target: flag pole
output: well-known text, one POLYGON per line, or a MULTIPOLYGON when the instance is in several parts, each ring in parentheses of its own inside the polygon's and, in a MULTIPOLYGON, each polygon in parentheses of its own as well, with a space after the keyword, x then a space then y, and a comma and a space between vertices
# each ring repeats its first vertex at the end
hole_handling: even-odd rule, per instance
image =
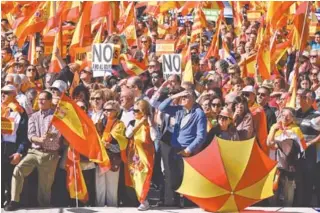
POLYGON ((299 57, 300 55, 301 50, 303 35, 304 35, 304 31, 306 23, 306 19, 308 14, 309 9, 308 11, 309 7, 309 2, 308 0, 307 5, 304 19, 303 26, 302 30, 301 35, 299 46, 299 57))
POLYGON ((79 187, 77 187, 76 172, 75 157, 74 148, 72 148, 73 158, 73 163, 74 177, 75 186, 76 200, 76 208, 78 208, 78 193, 77 188, 79 187))

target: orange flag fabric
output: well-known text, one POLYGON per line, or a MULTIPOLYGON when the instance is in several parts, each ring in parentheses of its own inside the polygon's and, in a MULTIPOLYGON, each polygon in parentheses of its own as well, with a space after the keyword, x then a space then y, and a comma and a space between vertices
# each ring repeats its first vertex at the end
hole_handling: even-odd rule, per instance
POLYGON ((202 9, 198 7, 198 8, 195 9, 194 16, 194 22, 192 26, 191 38, 191 42, 194 42, 199 35, 201 35, 202 31, 202 29, 206 27, 206 19, 205 15, 202 10, 202 9))
POLYGON ((148 65, 147 64, 146 60, 141 62, 137 60, 132 57, 129 56, 129 57, 125 54, 121 54, 119 59, 125 72, 131 76, 135 76, 139 75, 147 70, 148 65))
POLYGON ((206 54, 205 59, 209 59, 211 57, 219 57, 219 42, 220 28, 222 23, 223 17, 224 19, 223 10, 221 10, 217 21, 217 25, 215 34, 214 34, 209 48, 206 54))
POLYGON ((269 149, 266 142, 267 140, 268 133, 267 128, 267 120, 266 115, 263 108, 257 104, 255 103, 254 105, 250 107, 250 111, 252 115, 253 119, 254 127, 256 134, 256 138, 260 147, 263 151, 265 154, 269 155, 269 149))
POLYGON ((76 151, 90 159, 90 161, 95 162, 99 164, 103 171, 110 169, 110 161, 107 154, 105 149, 102 144, 93 122, 83 110, 71 99, 65 95, 62 95, 61 99, 54 114, 52 121, 52 124, 59 130, 69 143, 76 151))
POLYGON ((126 9, 125 12, 118 22, 117 27, 119 33, 121 33, 130 25, 132 21, 135 17, 135 11, 134 2, 131 2, 126 9))
POLYGON ((92 21, 101 17, 105 17, 109 15, 109 13, 113 13, 111 11, 110 3, 107 1, 93 1, 91 12, 90 19, 90 21, 92 21))
POLYGON ((53 46, 53 50, 51 62, 49 69, 49 72, 59 73, 62 68, 58 59, 55 55, 55 53, 58 49, 59 53, 59 54, 62 58, 63 53, 62 55, 63 49, 62 51, 63 46, 62 41, 62 32, 61 23, 58 29, 57 27, 57 31, 56 33, 54 42, 53 46))
POLYGON ((73 2, 68 2, 68 8, 63 12, 62 17, 64 18, 63 21, 65 20, 68 21, 72 21, 76 23, 78 21, 81 14, 80 11, 81 6, 81 2, 79 1, 71 1, 73 2))
POLYGON ((260 76, 261 76, 263 80, 270 79, 271 75, 271 63, 270 48, 268 44, 269 43, 269 39, 267 36, 266 38, 260 45, 259 50, 258 48, 257 58, 256 60, 259 67, 258 72, 260 76))
POLYGON ((293 36, 292 45, 298 50, 304 50, 307 44, 308 37, 309 35, 309 22, 307 12, 308 14, 308 8, 309 2, 302 2, 297 10, 293 21, 293 36))
POLYGON ((41 32, 47 23, 50 6, 51 2, 47 1, 49 2, 41 2, 36 11, 29 19, 21 24, 14 32, 18 39, 18 45, 20 48, 23 44, 25 40, 28 35, 33 34, 37 32, 41 32))
POLYGON ((88 201, 88 193, 86 185, 82 171, 80 165, 80 156, 78 152, 73 149, 73 148, 69 147, 65 166, 67 174, 67 181, 66 179, 67 186, 70 196, 70 198, 74 199, 78 198, 80 200, 85 203, 88 201))
MULTIPOLYGON (((153 171, 154 161, 154 156, 155 152, 153 143, 150 137, 150 126, 142 125, 135 134, 133 138, 129 143, 127 150, 127 163, 125 163, 125 181, 126 185, 135 189, 138 200, 141 202, 145 201, 149 190, 153 171)), ((136 119, 136 124, 138 121, 136 119)))

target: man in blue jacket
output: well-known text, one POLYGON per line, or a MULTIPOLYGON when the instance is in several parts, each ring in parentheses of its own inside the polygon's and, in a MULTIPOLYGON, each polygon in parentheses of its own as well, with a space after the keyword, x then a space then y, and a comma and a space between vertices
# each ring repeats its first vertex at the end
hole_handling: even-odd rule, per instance
POLYGON ((183 164, 182 157, 188 157, 194 155, 200 151, 202 147, 206 137, 206 128, 207 120, 205 114, 201 108, 196 102, 196 96, 193 90, 185 90, 168 98, 162 102, 159 106, 159 110, 164 113, 166 113, 175 118, 176 122, 174 126, 173 134, 171 138, 171 142, 172 150, 168 153, 169 157, 171 177, 171 187, 175 190, 181 185, 183 174, 183 164), (174 99, 180 99, 180 103, 178 106, 174 106, 171 104, 174 99))

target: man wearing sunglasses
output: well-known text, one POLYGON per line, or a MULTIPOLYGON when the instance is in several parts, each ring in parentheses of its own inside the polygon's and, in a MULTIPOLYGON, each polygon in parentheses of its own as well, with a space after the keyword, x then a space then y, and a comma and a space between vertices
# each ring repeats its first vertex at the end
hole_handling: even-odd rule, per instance
POLYGON ((256 140, 261 149, 268 155, 269 153, 269 149, 266 143, 267 135, 268 137, 267 124, 267 120, 266 115, 262 106, 259 106, 256 102, 256 96, 254 87, 250 85, 247 86, 242 89, 242 96, 243 96, 247 99, 249 108, 253 118, 254 127, 256 138, 256 140))
POLYGON ((257 103, 261 106, 262 106, 265 112, 267 120, 267 128, 268 132, 273 124, 275 124, 277 120, 276 121, 275 109, 270 107, 269 104, 270 98, 270 94, 271 88, 265 83, 267 82, 263 82, 262 86, 258 89, 257 96, 257 103))

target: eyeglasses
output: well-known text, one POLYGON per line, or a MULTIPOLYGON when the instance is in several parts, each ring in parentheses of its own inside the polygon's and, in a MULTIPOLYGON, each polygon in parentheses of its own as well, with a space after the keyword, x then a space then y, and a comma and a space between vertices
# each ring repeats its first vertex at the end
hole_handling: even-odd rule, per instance
POLYGON ((155 68, 155 65, 150 65, 147 67, 151 68, 155 68))
POLYGON ((257 93, 257 97, 258 96, 266 97, 267 94, 263 93, 257 93))
POLYGON ((91 97, 90 100, 94 100, 98 101, 101 100, 101 97, 91 97))
POLYGON ((133 112, 135 113, 139 113, 142 112, 138 109, 133 109, 133 112))
POLYGON ((212 105, 211 103, 212 107, 218 107, 218 108, 222 106, 220 103, 212 103, 212 105))
POLYGON ((246 97, 249 97, 250 95, 251 94, 247 92, 243 92, 242 95, 246 97))
POLYGON ((115 111, 115 109, 103 109, 104 112, 110 112, 115 111))
POLYGON ((319 74, 317 73, 310 73, 311 76, 317 76, 319 74))
POLYGON ((35 72, 37 70, 33 69, 27 69, 28 73, 30 71, 35 72))
POLYGON ((228 120, 229 118, 225 116, 219 116, 218 119, 224 121, 228 120))
POLYGON ((310 58, 317 58, 317 55, 310 55, 310 58))
POLYGON ((141 41, 141 43, 147 43, 147 41, 141 41))
POLYGON ((82 69, 81 74, 83 72, 89 74, 91 74, 91 71, 83 70, 82 69))

